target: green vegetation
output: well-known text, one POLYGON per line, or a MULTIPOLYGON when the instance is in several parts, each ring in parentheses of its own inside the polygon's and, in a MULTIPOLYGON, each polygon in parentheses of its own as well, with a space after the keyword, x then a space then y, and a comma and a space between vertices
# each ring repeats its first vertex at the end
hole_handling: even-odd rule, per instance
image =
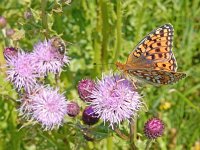
MULTIPOLYGON (((137 125, 138 139, 134 139, 136 144, 141 150, 147 140, 143 133, 143 127, 145 122, 150 118, 157 115, 165 124, 165 130, 164 135, 156 140, 152 145, 152 149, 163 149, 161 150, 174 149, 179 150, 186 149, 190 150, 200 139, 200 32, 200 0, 155 0, 149 1, 143 0, 139 1, 135 0, 73 0, 68 4, 51 0, 32 1, 28 0, 21 1, 15 0, 8 1, 0 1, 0 16, 4 16, 7 21, 6 28, 10 28, 15 30, 15 34, 10 38, 5 35, 5 28, 1 29, 0 38, 0 61, 1 67, 5 64, 3 53, 3 49, 8 46, 12 46, 19 47, 26 51, 31 51, 36 42, 41 41, 54 35, 60 35, 64 41, 68 41, 68 49, 71 60, 70 65, 66 67, 60 78, 59 86, 69 100, 75 100, 84 109, 86 105, 80 100, 76 88, 79 80, 83 78, 89 77, 93 79, 100 78, 102 73, 111 71, 118 72, 114 64, 116 61, 125 62, 130 52, 145 35, 154 29, 166 23, 171 23, 174 28, 174 38, 173 51, 179 67, 177 71, 182 71, 188 74, 186 78, 173 85, 157 87, 150 85, 145 86, 142 90, 143 100, 148 108, 140 111, 137 121, 137 125), (28 11, 33 13, 30 18, 24 17, 24 13, 28 11)), ((0 76, 0 149, 12 150, 25 149, 122 149, 129 149, 131 143, 120 138, 117 134, 102 123, 99 123, 93 127, 91 134, 96 140, 87 142, 82 133, 87 133, 76 124, 81 121, 81 112, 76 119, 66 119, 66 123, 58 130, 48 131, 43 131, 38 124, 33 125, 20 117, 17 111, 19 104, 16 100, 19 98, 17 93, 12 88, 11 84, 5 81, 6 76, 4 68, 1 68, 0 76)), ((129 129, 126 121, 120 127, 121 132, 128 135, 129 129)), ((55 85, 53 80, 48 80, 49 84, 55 85)))

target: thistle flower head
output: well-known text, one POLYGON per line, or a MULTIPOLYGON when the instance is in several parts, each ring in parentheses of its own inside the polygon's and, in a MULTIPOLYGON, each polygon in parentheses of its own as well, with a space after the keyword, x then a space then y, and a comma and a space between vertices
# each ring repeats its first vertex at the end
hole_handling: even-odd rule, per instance
POLYGON ((32 101, 31 108, 33 120, 34 119, 36 120, 43 125, 41 126, 46 130, 50 130, 60 126, 63 123, 64 117, 67 113, 67 102, 64 96, 64 95, 59 93, 58 89, 52 89, 52 88, 48 86, 40 89, 38 93, 30 97, 32 101))
POLYGON ((32 10, 28 10, 24 12, 24 18, 27 19, 31 19, 33 16, 32 12, 30 11, 32 10))
POLYGON ((135 89, 131 81, 125 79, 118 75, 107 75, 109 76, 104 76, 103 75, 102 80, 98 80, 96 87, 93 91, 90 97, 94 99, 91 103, 91 105, 96 113, 98 114, 100 118, 104 120, 104 122, 109 122, 111 127, 113 128, 115 124, 119 124, 124 120, 126 120, 132 118, 132 116, 136 116, 138 111, 142 105, 142 103, 140 100, 141 97, 135 89))
POLYGON ((82 100, 86 102, 91 102, 92 100, 92 98, 90 96, 95 87, 95 84, 93 80, 89 79, 84 79, 80 81, 79 80, 78 87, 77 85, 79 95, 82 100))
MULTIPOLYGON (((19 90, 22 88, 24 88, 26 92, 30 92, 33 87, 37 84, 36 79, 36 78, 40 76, 35 72, 36 70, 34 63, 34 60, 30 54, 27 54, 22 52, 17 54, 17 57, 12 57, 7 63, 8 70, 7 71, 7 79, 11 82, 13 83, 17 90, 19 90)), ((14 56, 16 54, 15 51, 13 52, 14 56)))
POLYGON ((12 37, 12 36, 15 32, 16 31, 12 29, 8 29, 7 27, 6 32, 6 36, 10 38, 12 37))
POLYGON ((33 114, 32 105, 33 101, 31 97, 33 97, 40 92, 41 89, 45 87, 40 88, 42 87, 39 85, 38 85, 29 93, 24 93, 19 101, 21 102, 21 104, 18 110, 20 114, 20 116, 24 117, 22 118, 31 119, 32 117, 32 112, 33 114))
POLYGON ((85 124, 89 125, 93 125, 98 122, 99 119, 98 114, 95 113, 93 108, 91 107, 93 106, 89 106, 85 108, 82 115, 82 119, 85 124))
POLYGON ((164 127, 164 123, 162 122, 163 121, 157 118, 153 118, 149 120, 145 123, 144 130, 144 132, 147 137, 147 138, 152 139, 156 139, 158 137, 163 135, 164 127))
POLYGON ((6 60, 7 61, 11 60, 13 57, 17 57, 18 53, 18 50, 13 47, 8 47, 6 48, 5 48, 3 52, 4 56, 4 57, 6 60))
POLYGON ((67 113, 70 117, 74 117, 78 115, 80 111, 80 109, 79 105, 75 102, 69 102, 67 105, 67 113))
POLYGON ((6 26, 7 22, 5 18, 6 17, 0 16, 0 28, 4 28, 6 26))
POLYGON ((56 74, 61 72, 62 68, 63 67, 70 62, 68 56, 64 55, 61 55, 56 47, 52 45, 52 41, 51 40, 47 41, 45 40, 44 42, 40 42, 38 43, 34 46, 34 50, 32 54, 34 58, 38 61, 36 61, 37 69, 39 74, 45 75, 49 73, 53 73, 56 74))

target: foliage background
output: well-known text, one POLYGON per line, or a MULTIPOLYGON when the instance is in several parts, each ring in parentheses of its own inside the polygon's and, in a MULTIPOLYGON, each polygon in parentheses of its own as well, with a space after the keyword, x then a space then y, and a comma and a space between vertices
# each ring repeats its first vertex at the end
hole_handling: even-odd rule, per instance
MULTIPOLYGON (((145 140, 143 133, 143 126, 147 119, 153 116, 159 116, 165 123, 166 127, 164 136, 156 141, 153 145, 153 149, 190 149, 200 142, 200 75, 200 4, 200 0, 155 0, 149 1, 143 0, 139 1, 135 0, 74 0, 68 5, 58 1, 49 0, 45 6, 46 0, 38 1, 22 0, 24 1, 10 0, 6 1, 0 0, 0 15, 7 19, 7 28, 15 29, 16 33, 12 39, 5 36, 5 28, 0 35, 0 62, 1 66, 5 63, 2 52, 5 46, 16 46, 28 51, 33 50, 33 45, 39 41, 54 35, 60 35, 66 41, 71 42, 68 46, 71 63, 62 73, 59 84, 61 91, 65 91, 68 99, 77 101, 83 109, 86 105, 79 99, 76 88, 78 81, 84 78, 88 77, 92 78, 101 77, 101 73, 112 69, 116 71, 116 67, 112 64, 118 61, 125 62, 128 55, 136 44, 148 33, 153 29, 166 23, 171 23, 174 27, 174 51, 179 67, 178 71, 186 71, 187 77, 176 84, 167 86, 156 87, 148 85, 143 89, 144 100, 149 110, 140 112, 138 120, 138 144, 142 145, 145 140), (33 17, 29 19, 24 19, 24 13, 28 10, 32 10, 33 17)), ((0 149, 106 149, 129 149, 129 143, 122 140, 112 131, 105 127, 100 123, 93 128, 97 140, 90 142, 86 141, 81 130, 73 124, 78 123, 81 118, 81 114, 75 119, 71 119, 67 118, 63 127, 56 131, 48 132, 42 130, 39 125, 32 126, 18 116, 17 109, 19 104, 15 101, 19 98, 9 83, 5 81, 5 69, 1 69, 0 78, 0 149), (26 125, 21 130, 22 125, 26 125)), ((127 133, 126 124, 120 128, 123 132, 127 133)), ((55 81, 48 81, 53 85, 55 81)))

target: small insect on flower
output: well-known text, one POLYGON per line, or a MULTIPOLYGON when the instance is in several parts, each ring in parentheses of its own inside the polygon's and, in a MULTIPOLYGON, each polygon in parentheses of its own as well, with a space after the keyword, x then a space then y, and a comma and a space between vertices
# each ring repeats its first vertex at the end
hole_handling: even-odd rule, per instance
POLYGON ((55 37, 52 38, 51 41, 52 46, 57 49, 60 54, 63 55, 65 54, 66 48, 65 42, 60 38, 55 36, 55 37))
POLYGON ((37 70, 39 74, 46 76, 48 73, 59 74, 62 70, 62 69, 65 65, 69 64, 69 58, 68 56, 59 52, 60 51, 63 53, 63 48, 60 48, 59 44, 56 45, 56 40, 45 40, 45 41, 35 44, 34 49, 32 54, 34 58, 35 56, 36 61, 35 65, 37 66, 37 70), (53 43, 52 45, 52 41, 54 41, 53 43))

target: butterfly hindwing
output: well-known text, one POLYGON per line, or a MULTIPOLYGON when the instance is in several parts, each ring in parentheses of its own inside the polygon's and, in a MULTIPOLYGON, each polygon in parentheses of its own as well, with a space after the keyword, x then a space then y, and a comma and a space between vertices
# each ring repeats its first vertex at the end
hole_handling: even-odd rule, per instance
POLYGON ((139 69, 135 70, 130 70, 128 71, 129 75, 132 75, 139 79, 144 80, 152 84, 158 85, 161 84, 170 84, 174 83, 183 78, 187 75, 186 74, 181 72, 172 72, 161 70, 154 70, 142 69, 139 69))

